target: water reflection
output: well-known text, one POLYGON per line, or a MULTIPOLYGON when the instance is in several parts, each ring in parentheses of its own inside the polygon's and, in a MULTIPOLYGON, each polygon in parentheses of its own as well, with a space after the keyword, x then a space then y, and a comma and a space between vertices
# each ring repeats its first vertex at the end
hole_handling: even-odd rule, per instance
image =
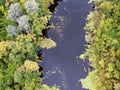
POLYGON ((52 28, 51 29, 55 31, 53 32, 57 32, 57 34, 61 37, 63 37, 65 34, 67 29, 66 29, 71 21, 72 18, 71 13, 66 9, 68 8, 63 7, 65 8, 61 8, 63 9, 61 13, 60 11, 62 10, 57 9, 56 13, 57 13, 59 14, 55 14, 52 19, 51 21, 53 22, 49 22, 52 24, 52 28))
POLYGON ((54 78, 56 79, 56 78, 59 78, 60 79, 60 81, 63 81, 61 82, 62 87, 64 88, 64 90, 67 90, 66 86, 67 87, 67 83, 65 79, 65 73, 64 72, 60 70, 60 68, 56 67, 51 70, 49 70, 44 74, 43 80, 50 78, 53 76, 54 78), (55 78, 55 77, 57 77, 55 78), (58 76, 59 76, 59 77, 58 76))

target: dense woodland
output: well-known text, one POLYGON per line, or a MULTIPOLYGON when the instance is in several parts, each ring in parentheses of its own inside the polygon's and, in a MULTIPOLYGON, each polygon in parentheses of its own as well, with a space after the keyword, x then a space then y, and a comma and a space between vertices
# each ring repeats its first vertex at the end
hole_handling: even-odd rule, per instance
POLYGON ((91 0, 92 4, 94 3, 94 11, 89 14, 87 18, 88 22, 85 27, 86 33, 85 38, 86 36, 86 48, 85 53, 80 56, 83 59, 89 59, 90 64, 93 69, 92 71, 89 71, 89 75, 84 79, 81 79, 81 81, 83 85, 84 88, 91 90, 120 90, 120 0, 91 0))
POLYGON ((54 4, 54 0, 1 0, 0 3, 0 90, 59 90, 59 88, 55 86, 48 86, 44 84, 41 84, 42 80, 42 71, 41 73, 42 68, 37 64, 42 60, 41 52, 37 50, 39 47, 49 49, 57 45, 56 44, 53 40, 45 37, 42 32, 50 27, 47 25, 49 20, 51 16, 51 11, 50 13, 49 7, 54 4))

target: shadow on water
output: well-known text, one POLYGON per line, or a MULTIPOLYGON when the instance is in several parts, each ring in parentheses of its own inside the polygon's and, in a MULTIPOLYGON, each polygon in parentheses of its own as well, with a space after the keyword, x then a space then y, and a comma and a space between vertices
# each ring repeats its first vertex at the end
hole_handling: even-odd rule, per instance
POLYGON ((84 46, 85 42, 85 37, 84 39, 85 32, 83 28, 84 28, 86 22, 86 18, 89 13, 90 10, 92 10, 92 6, 91 8, 89 4, 88 6, 88 0, 62 0, 57 0, 59 1, 55 0, 56 1, 56 5, 49 8, 54 11, 56 6, 56 10, 55 13, 52 14, 52 19, 51 17, 50 24, 54 26, 48 30, 48 37, 51 37, 57 44, 57 46, 56 47, 49 50, 43 49, 44 55, 43 59, 44 59, 42 63, 39 64, 44 68, 43 71, 44 76, 43 77, 43 82, 41 83, 45 83, 49 85, 58 84, 56 85, 60 86, 61 90, 86 90, 84 89, 83 89, 80 82, 79 81, 80 78, 83 78, 87 76, 88 69, 89 63, 87 62, 83 62, 83 61, 79 59, 79 55, 82 54, 85 48, 84 46))

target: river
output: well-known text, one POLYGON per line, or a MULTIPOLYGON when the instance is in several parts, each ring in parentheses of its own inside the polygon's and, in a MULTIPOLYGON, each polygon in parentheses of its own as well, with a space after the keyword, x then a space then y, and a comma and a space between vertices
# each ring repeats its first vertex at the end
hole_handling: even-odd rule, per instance
POLYGON ((89 67, 88 62, 83 62, 83 61, 79 59, 79 55, 83 53, 85 49, 85 45, 84 47, 85 41, 85 32, 84 28, 86 21, 87 20, 85 20, 90 11, 91 9, 92 11, 92 6, 88 5, 88 0, 63 0, 65 1, 60 1, 56 7, 56 12, 52 14, 52 18, 50 20, 50 24, 54 26, 54 27, 49 29, 48 31, 48 35, 50 39, 51 37, 57 44, 58 45, 54 48, 48 50, 44 49, 43 48, 44 55, 43 59, 44 59, 41 65, 44 69, 43 70, 43 83, 50 85, 54 85, 55 84, 58 86, 60 86, 61 90, 86 90, 84 89, 83 89, 81 84, 79 81, 79 79, 86 77, 88 70, 87 72, 88 65, 89 67))

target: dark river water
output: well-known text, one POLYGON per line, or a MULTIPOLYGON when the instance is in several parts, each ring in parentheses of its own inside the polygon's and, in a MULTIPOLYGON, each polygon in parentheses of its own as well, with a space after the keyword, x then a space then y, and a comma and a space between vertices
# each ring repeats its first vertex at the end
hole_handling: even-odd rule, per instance
POLYGON ((43 61, 41 64, 41 65, 44 69, 43 70, 43 75, 44 75, 42 84, 43 83, 50 85, 54 85, 55 84, 60 87, 61 90, 86 90, 82 88, 81 82, 80 84, 79 80, 82 78, 86 77, 87 73, 88 62, 84 62, 78 58, 80 54, 81 54, 84 52, 85 46, 84 48, 85 40, 84 36, 85 34, 84 27, 86 22, 86 18, 92 8, 89 4, 88 6, 88 0, 66 0, 59 2, 59 3, 56 8, 56 12, 55 13, 54 12, 50 21, 50 24, 54 26, 54 27, 49 30, 48 31, 48 36, 54 40, 57 44, 58 45, 54 48, 48 50, 44 49, 43 48, 44 56, 43 61))

